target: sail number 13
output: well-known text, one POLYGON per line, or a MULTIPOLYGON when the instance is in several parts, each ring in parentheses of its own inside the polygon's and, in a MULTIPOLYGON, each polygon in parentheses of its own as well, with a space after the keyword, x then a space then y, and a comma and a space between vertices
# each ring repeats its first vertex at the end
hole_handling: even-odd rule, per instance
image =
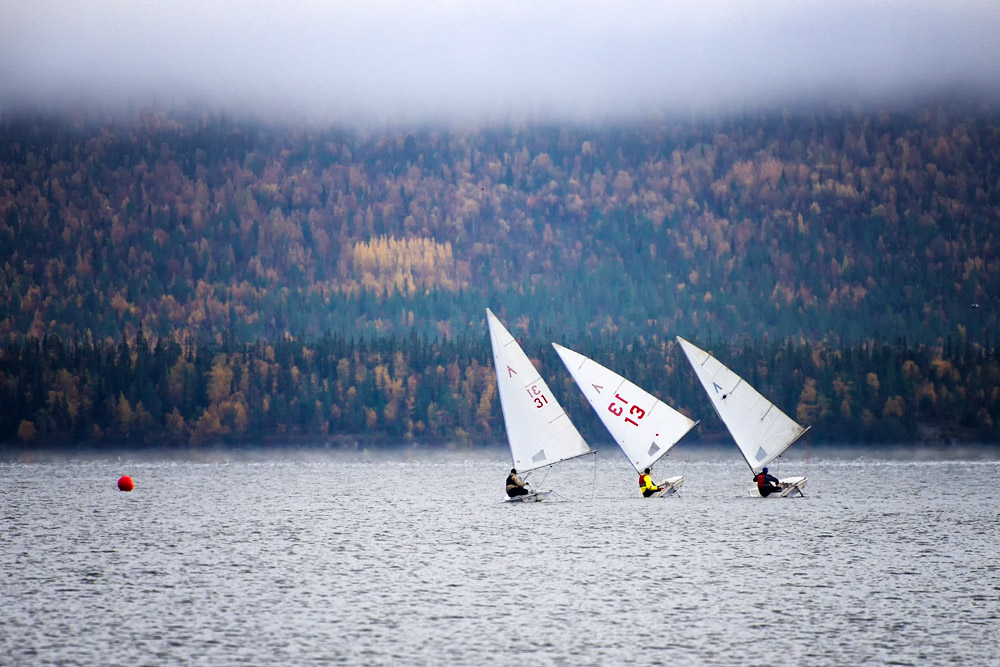
POLYGON ((525 389, 530 397, 531 397, 536 408, 543 408, 548 402, 547 398, 543 392, 539 389, 537 385, 531 385, 525 389))
MULTIPOLYGON (((637 420, 641 420, 645 416, 645 411, 637 405, 631 405, 628 411, 628 416, 624 416, 624 421, 635 426, 638 426, 637 420), (635 420, 631 419, 634 415, 635 420)), ((622 416, 625 408, 613 401, 608 406, 608 411, 617 416, 622 416)), ((628 406, 629 402, 616 393, 615 398, 626 406, 628 406)))

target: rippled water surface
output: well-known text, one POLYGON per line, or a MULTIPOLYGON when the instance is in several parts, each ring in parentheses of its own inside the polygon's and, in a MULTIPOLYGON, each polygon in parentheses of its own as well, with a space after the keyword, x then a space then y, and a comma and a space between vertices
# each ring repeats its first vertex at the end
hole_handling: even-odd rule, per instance
POLYGON ((0 464, 0 664, 345 664, 564 665, 668 664, 697 665, 999 664, 1000 630, 1000 457, 986 452, 912 455, 823 453, 783 464, 782 475, 809 474, 805 499, 750 498, 748 469, 732 451, 689 449, 659 466, 657 475, 684 474, 681 496, 644 501, 625 459, 608 451, 531 476, 535 486, 555 489, 554 501, 513 506, 500 501, 509 461, 504 452, 359 454, 216 453, 192 458, 82 457, 0 464), (115 481, 125 473, 137 482, 133 493, 118 492, 115 481))

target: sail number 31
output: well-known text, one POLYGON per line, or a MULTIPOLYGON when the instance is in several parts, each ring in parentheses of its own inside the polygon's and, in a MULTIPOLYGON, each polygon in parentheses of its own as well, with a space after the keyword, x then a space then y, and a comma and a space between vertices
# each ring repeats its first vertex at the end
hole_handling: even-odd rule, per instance
POLYGON ((526 389, 526 390, 533 401, 536 408, 543 408, 548 402, 547 398, 537 385, 532 385, 526 389))
MULTIPOLYGON (((641 420, 646 412, 637 405, 632 405, 629 409, 628 414, 635 417, 635 421, 629 416, 624 417, 624 421, 635 426, 639 426, 636 420, 641 420)), ((622 416, 624 411, 624 407, 616 404, 616 402, 611 402, 608 407, 609 412, 617 416, 622 416)), ((626 406, 630 403, 616 393, 615 398, 626 406)))

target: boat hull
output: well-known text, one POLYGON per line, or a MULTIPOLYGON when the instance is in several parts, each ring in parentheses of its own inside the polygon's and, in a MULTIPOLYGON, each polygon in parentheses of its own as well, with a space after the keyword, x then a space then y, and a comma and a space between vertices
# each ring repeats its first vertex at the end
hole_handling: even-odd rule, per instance
POLYGON ((505 498, 505 502, 512 503, 524 503, 539 502, 548 499, 551 492, 550 490, 545 490, 541 491, 533 491, 526 495, 510 497, 505 498))
POLYGON ((684 479, 682 476, 666 478, 657 485, 661 487, 660 491, 648 497, 651 498, 658 498, 672 496, 676 494, 679 488, 683 485, 684 479))
MULTIPOLYGON (((797 495, 801 497, 803 496, 802 490, 805 486, 808 478, 804 477, 789 477, 780 479, 778 484, 780 492, 769 494, 768 498, 779 497, 793 497, 797 495)), ((755 484, 748 489, 749 494, 753 497, 762 498, 755 484)))

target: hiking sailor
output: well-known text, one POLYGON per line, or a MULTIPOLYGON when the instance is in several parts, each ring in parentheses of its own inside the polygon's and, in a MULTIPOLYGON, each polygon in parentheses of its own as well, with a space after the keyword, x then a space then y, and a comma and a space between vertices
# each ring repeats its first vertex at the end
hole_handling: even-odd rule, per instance
POLYGON ((519 477, 515 468, 512 468, 506 480, 506 492, 509 497, 528 495, 530 492, 525 483, 519 477))
POLYGON ((754 476, 754 480, 756 483, 758 491, 762 497, 766 497, 770 494, 781 490, 778 479, 768 473, 768 468, 764 467, 761 472, 754 476))
POLYGON ((662 487, 655 484, 652 481, 650 473, 650 468, 646 468, 639 476, 639 486, 643 496, 645 497, 649 497, 662 490, 662 487))

